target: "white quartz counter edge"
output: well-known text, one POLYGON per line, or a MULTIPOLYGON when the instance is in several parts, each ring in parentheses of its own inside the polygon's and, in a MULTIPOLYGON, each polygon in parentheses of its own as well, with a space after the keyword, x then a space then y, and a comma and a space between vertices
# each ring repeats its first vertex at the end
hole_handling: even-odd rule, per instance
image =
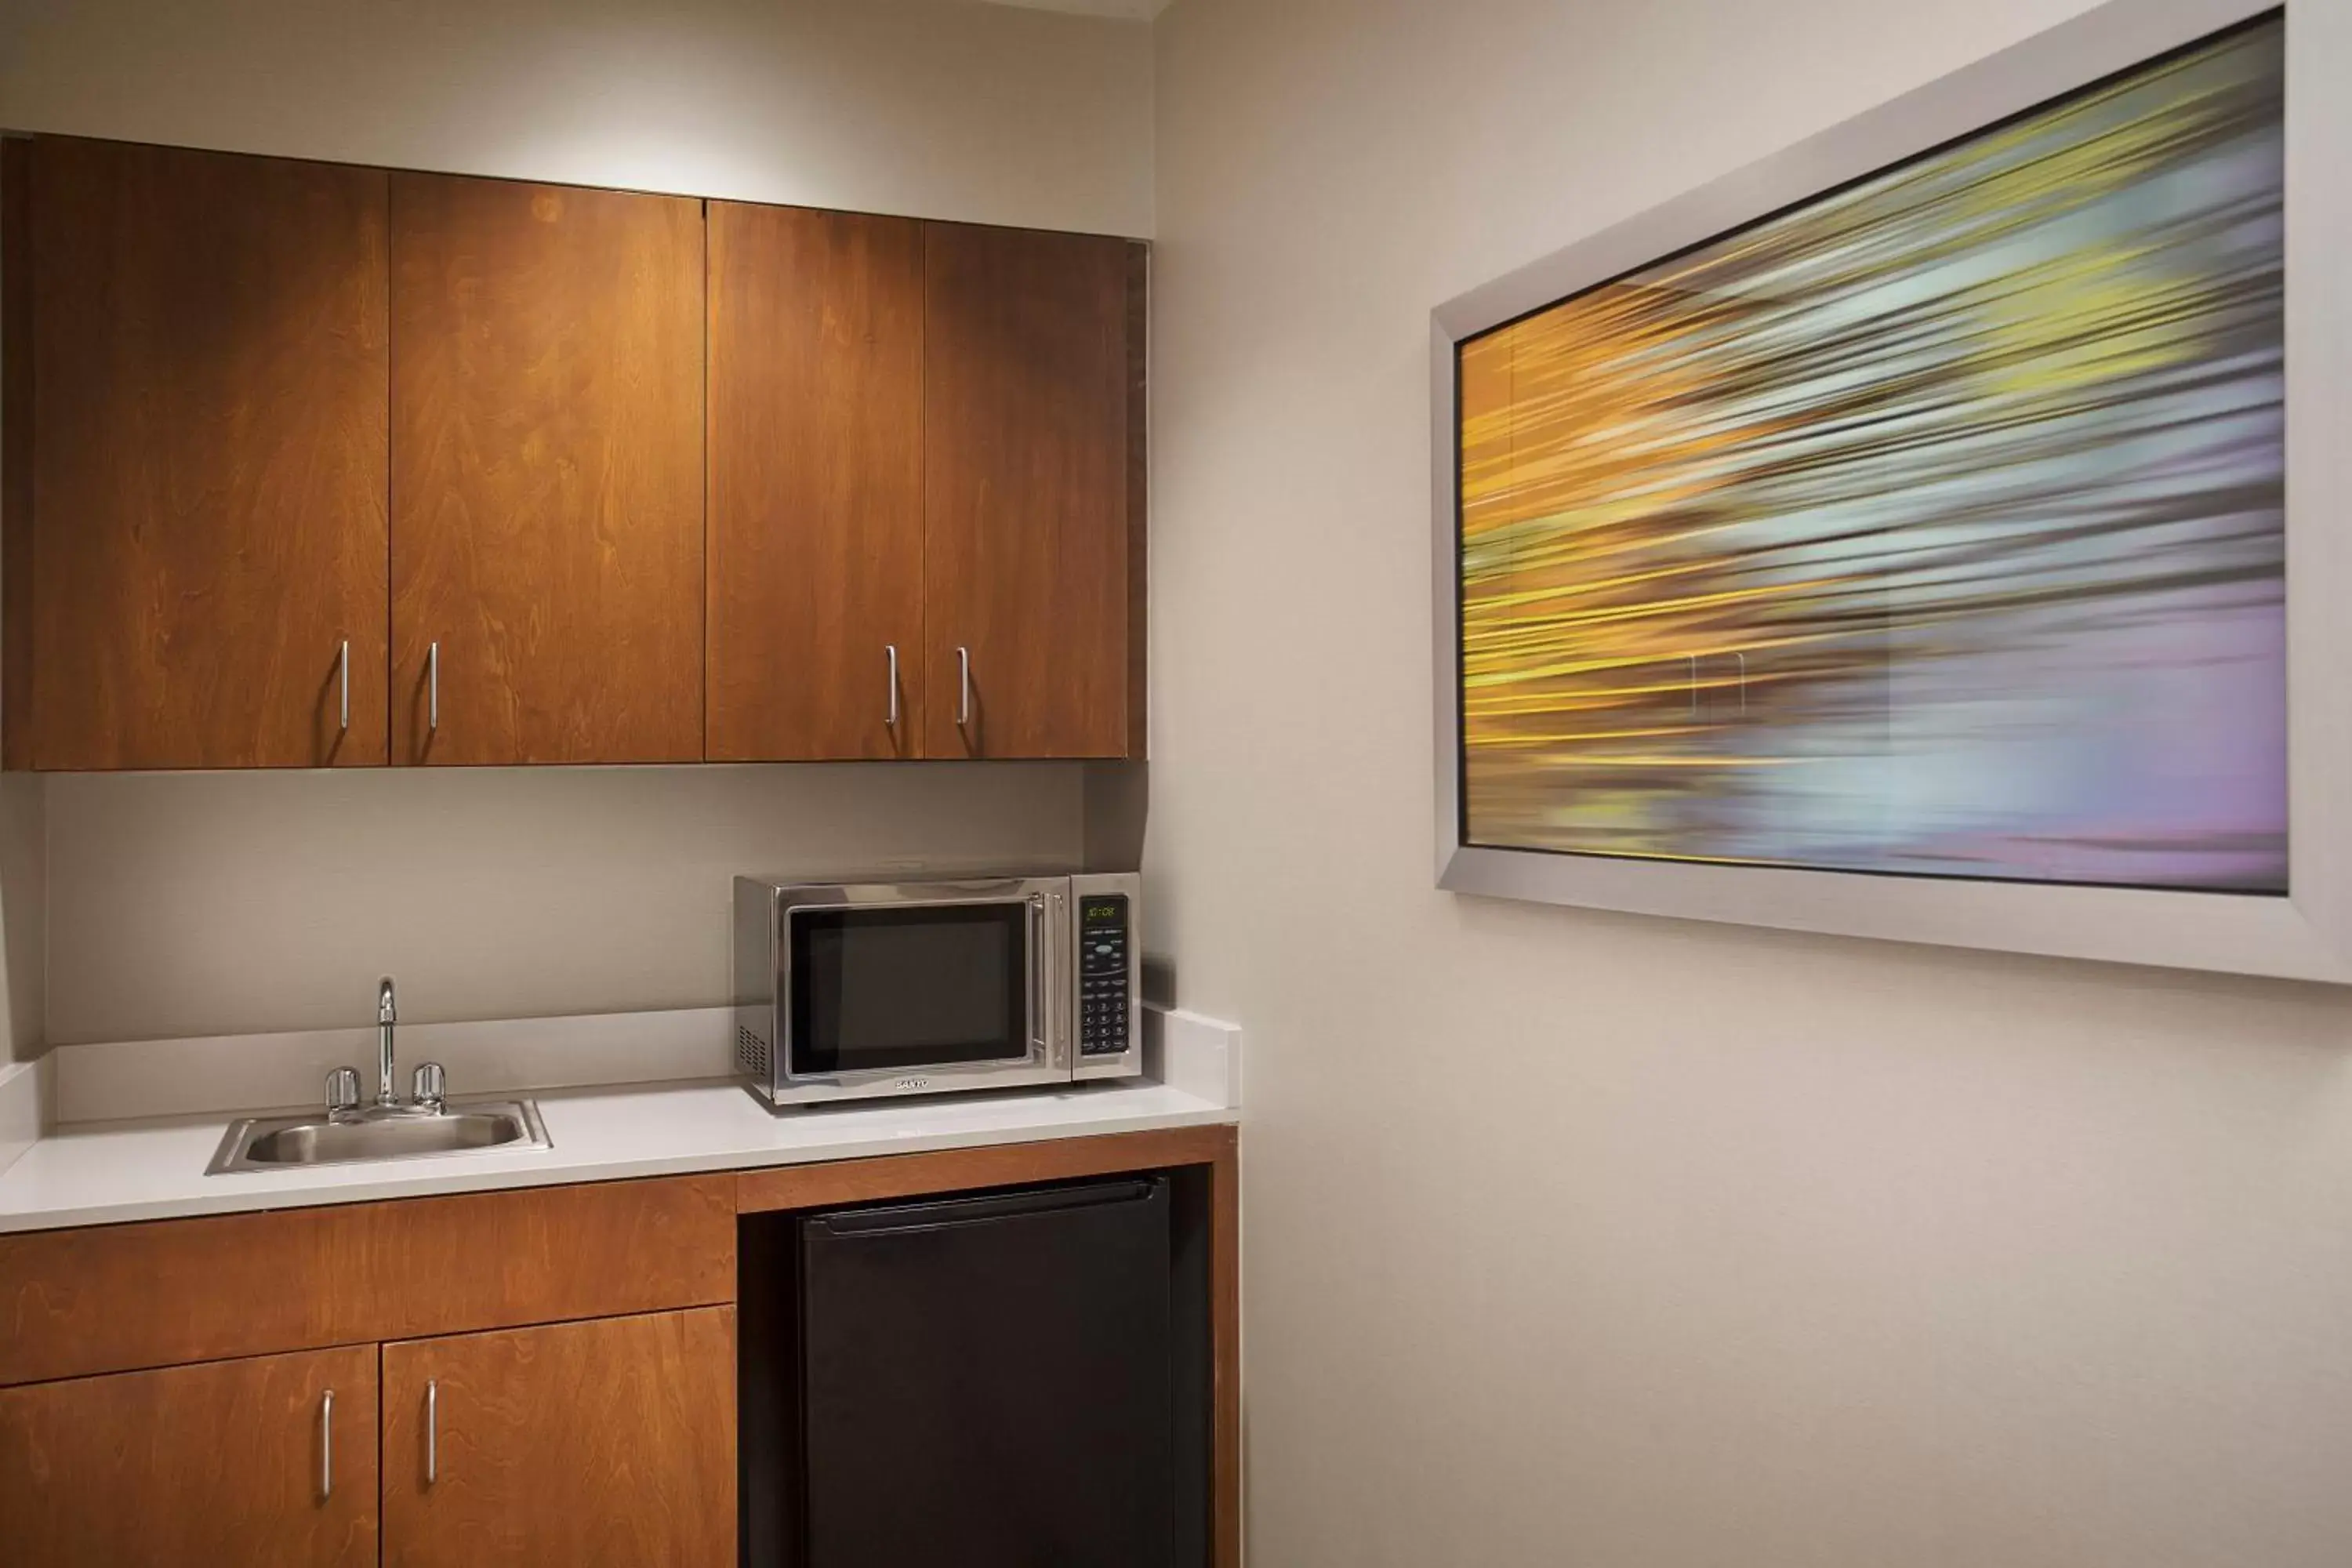
POLYGON ((1184 1089, 1149 1080, 773 1113, 737 1084, 704 1083, 541 1093, 538 1097, 552 1147, 545 1151, 490 1152, 281 1172, 204 1174, 226 1129, 223 1117, 67 1127, 40 1137, 0 1173, 0 1233, 620 1178, 726 1171, 1238 1121, 1239 1110, 1184 1089))

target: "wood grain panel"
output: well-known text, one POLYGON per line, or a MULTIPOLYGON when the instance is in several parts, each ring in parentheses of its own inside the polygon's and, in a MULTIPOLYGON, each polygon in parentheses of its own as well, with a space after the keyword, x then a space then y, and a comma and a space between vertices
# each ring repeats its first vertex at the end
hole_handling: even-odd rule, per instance
POLYGON ((374 1205, 367 1270, 381 1301, 369 1319, 374 1338, 413 1337, 509 1325, 728 1302, 736 1295, 732 1179, 722 1174, 488 1193, 374 1205))
POLYGON ((377 1347, 370 1345, 0 1389, 0 1559, 17 1568, 85 1568, 91 1564, 236 1564, 256 1568, 362 1568, 378 1562, 377 1347), (331 1454, 326 1448, 323 1394, 332 1389, 331 1454))
POLYGON ((0 138, 0 768, 21 772, 34 766, 31 699, 34 647, 32 522, 33 356, 32 346, 31 144, 21 138, 0 138))
POLYGON ((1241 1568, 1243 1557, 1242 1474, 1240 1180, 1237 1134, 1226 1128, 1227 1135, 1213 1159, 1211 1268, 1213 1396, 1212 1545, 1214 1568, 1241 1568))
POLYGON ((734 1181, 711 1176, 550 1187, 0 1237, 0 1384, 336 1344, 730 1301, 734 1298, 734 1181))
POLYGON ((709 207, 709 521, 707 755, 713 760, 832 760, 921 755, 923 727, 923 229, 913 220, 714 201, 709 207), (890 724, 888 647, 898 650, 899 721, 890 724))
POLYGON ((1127 526, 1126 558, 1127 617, 1124 631, 1127 679, 1125 756, 1140 762, 1148 755, 1148 665, 1149 331, 1150 245, 1133 240, 1128 245, 1127 526))
POLYGON ((382 764, 385 760, 386 174, 377 170, 45 136, 31 142, 33 485, 33 763, 43 769, 186 768, 382 764), (350 726, 341 725, 341 647, 350 641, 350 726))
POLYGON ((703 753, 703 232, 700 203, 689 199, 428 174, 393 175, 393 755, 407 763, 688 762, 703 753), (438 728, 432 726, 427 649, 439 643, 438 728))
POLYGON ((926 749, 931 757, 1118 757, 1129 752, 1129 258, 1125 240, 937 223, 926 225, 926 749), (958 648, 970 649, 973 703, 964 724, 958 648))
POLYGON ((877 1200, 937 1195, 983 1188, 1088 1177, 1208 1163, 1236 1145, 1235 1130, 1228 1124, 1071 1138, 746 1171, 737 1177, 737 1206, 743 1213, 813 1208, 877 1200))
POLYGON ((726 1307, 385 1344, 382 1559, 388 1568, 493 1568, 498 1563, 730 1568, 736 1560, 735 1311, 726 1307), (427 1420, 434 1462, 427 1479, 427 1420))

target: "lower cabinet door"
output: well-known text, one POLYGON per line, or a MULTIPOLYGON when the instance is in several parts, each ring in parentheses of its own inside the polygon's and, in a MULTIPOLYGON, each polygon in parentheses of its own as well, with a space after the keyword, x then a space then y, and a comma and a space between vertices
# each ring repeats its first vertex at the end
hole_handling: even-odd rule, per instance
POLYGON ((100 1564, 236 1564, 260 1568, 374 1564, 378 1550, 377 1346, 366 1345, 0 1388, 0 1561, 15 1568, 100 1564))
POLYGON ((383 1562, 389 1568, 543 1563, 731 1568, 736 1560, 735 1319, 732 1307, 716 1307, 383 1344, 383 1562))

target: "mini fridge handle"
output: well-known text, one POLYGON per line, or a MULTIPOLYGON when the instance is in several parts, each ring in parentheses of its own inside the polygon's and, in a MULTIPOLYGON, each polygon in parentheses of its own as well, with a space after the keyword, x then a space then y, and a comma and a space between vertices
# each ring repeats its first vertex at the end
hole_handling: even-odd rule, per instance
POLYGON ((1148 1201, 1158 1194, 1166 1178, 1150 1177, 1103 1183, 1083 1187, 1004 1193, 833 1213, 811 1217, 803 1223, 834 1237, 896 1234, 989 1223, 1003 1219, 1148 1201))

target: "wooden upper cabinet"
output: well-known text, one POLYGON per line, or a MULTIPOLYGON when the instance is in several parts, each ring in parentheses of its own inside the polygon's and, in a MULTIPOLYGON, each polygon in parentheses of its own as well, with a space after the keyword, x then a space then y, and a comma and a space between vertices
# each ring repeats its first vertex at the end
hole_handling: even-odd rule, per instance
POLYGON ((1143 752, 1144 247, 1113 239, 47 137, 0 143, 0 767, 66 770, 996 757, 1131 758, 1143 752))
POLYGON ((1117 757, 1141 753, 1141 247, 1121 239, 942 224, 926 225, 926 734, 930 757, 1117 757))
POLYGON ((923 228, 914 220, 713 201, 709 205, 709 523, 707 755, 715 761, 919 757, 927 692, 923 677, 923 228))
POLYGON ((383 764, 386 758, 383 671, 386 578, 386 185, 383 171, 46 136, 10 147, 9 271, 30 257, 29 285, 10 289, 9 467, 30 454, 30 495, 12 483, 6 521, 10 574, 7 764, 60 770, 383 764), (28 317, 31 364, 20 358, 28 317))
POLYGON ((371 1344, 0 1389, 0 1555, 14 1568, 84 1568, 90 1564, 237 1564, 261 1568, 372 1568, 378 1563, 378 1467, 377 1351, 371 1344))
POLYGON ((431 174, 392 175, 392 723, 395 761, 443 764, 695 761, 702 755, 704 254, 701 203, 691 199, 431 174))
POLYGON ((735 1310, 721 1307, 383 1344, 383 1563, 386 1568, 483 1568, 542 1564, 730 1568, 737 1563, 735 1310))

